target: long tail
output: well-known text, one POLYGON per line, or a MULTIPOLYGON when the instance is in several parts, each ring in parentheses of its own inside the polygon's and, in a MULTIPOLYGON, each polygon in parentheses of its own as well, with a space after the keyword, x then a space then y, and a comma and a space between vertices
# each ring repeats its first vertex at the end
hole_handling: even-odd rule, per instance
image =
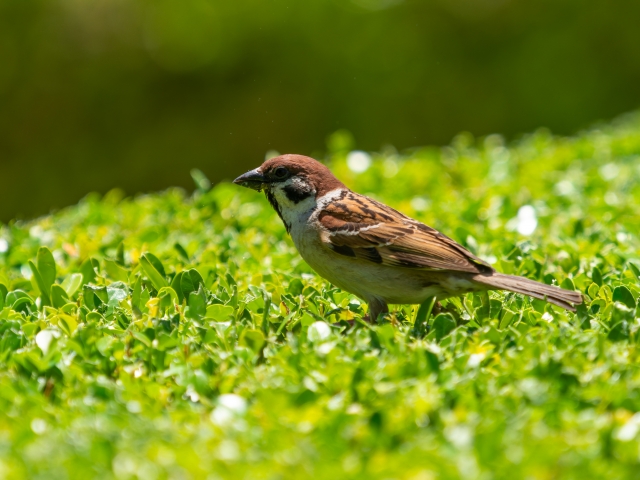
POLYGON ((566 290, 558 287, 538 282, 524 277, 509 275, 498 273, 494 273, 491 275, 477 275, 473 277, 474 281, 487 285, 491 289, 506 290, 526 295, 549 302, 572 312, 577 311, 574 305, 578 305, 583 302, 583 298, 580 292, 566 290))

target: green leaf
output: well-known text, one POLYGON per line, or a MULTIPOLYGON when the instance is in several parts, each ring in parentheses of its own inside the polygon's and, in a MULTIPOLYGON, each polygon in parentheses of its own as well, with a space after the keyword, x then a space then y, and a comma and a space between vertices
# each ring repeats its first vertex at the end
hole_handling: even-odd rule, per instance
POLYGON ((147 347, 151 347, 152 341, 147 335, 138 331, 132 331, 131 333, 134 338, 142 343, 147 347))
POLYGON ((24 351, 17 353, 13 356, 14 361, 20 365, 24 369, 32 374, 40 374, 46 371, 48 367, 47 363, 41 359, 41 358, 37 352, 32 350, 33 351, 24 351))
POLYGON ((208 192, 211 188, 211 182, 201 170, 195 168, 191 170, 191 176, 198 190, 202 192, 208 192))
POLYGON ((509 327, 513 321, 516 315, 514 311, 504 308, 502 310, 502 318, 500 319, 499 328, 501 329, 505 329, 509 327))
POLYGON ((0 284, 0 311, 4 308, 6 296, 8 292, 7 288, 4 284, 0 284))
POLYGON ((16 299, 11 306, 11 308, 15 311, 23 311, 23 306, 30 305, 35 305, 32 299, 28 297, 21 297, 17 299, 16 299))
POLYGON ((33 299, 25 292, 21 290, 15 290, 8 293, 6 297, 6 306, 15 309, 18 301, 25 298, 28 302, 33 304, 33 299))
POLYGON ((78 291, 82 284, 83 278, 81 274, 77 273, 73 273, 65 278, 62 284, 62 286, 65 290, 69 298, 73 297, 74 294, 78 291))
POLYGON ((435 332, 436 339, 439 343, 442 338, 443 338, 453 331, 456 327, 456 322, 450 314, 446 313, 442 313, 437 315, 434 319, 432 328, 435 332))
POLYGON ((179 340, 163 332, 159 333, 157 338, 158 342, 157 347, 160 350, 167 350, 175 347, 180 345, 179 340))
POLYGON ((485 291, 477 295, 481 301, 481 305, 475 310, 476 321, 480 324, 484 324, 484 320, 488 320, 490 318, 491 308, 491 301, 488 292, 485 291))
POLYGON ((160 301, 159 305, 163 308, 173 308, 175 304, 180 304, 178 296, 174 289, 170 287, 163 287, 158 293, 158 297, 160 301))
POLYGON ((265 337, 269 335, 269 329, 270 325, 269 318, 269 313, 271 306, 271 296, 266 290, 262 290, 262 293, 264 305, 263 309, 262 328, 265 337))
POLYGON ((111 347, 115 342, 115 338, 108 336, 104 336, 96 341, 95 345, 99 352, 104 356, 108 358, 111 353, 111 347))
POLYGON ((70 336, 74 333, 77 328, 78 324, 75 318, 70 315, 61 314, 57 316, 58 324, 65 333, 70 336))
POLYGON ((176 242, 173 247, 184 260, 188 262, 190 261, 190 258, 187 252, 181 244, 176 242))
POLYGON ((206 314, 206 297, 201 286, 198 292, 193 292, 189 295, 187 312, 184 314, 190 318, 197 319, 203 318, 206 314))
POLYGON ((640 280, 640 267, 639 267, 632 262, 629 262, 628 265, 629 267, 633 272, 638 280, 640 280))
POLYGON ((388 323, 383 325, 377 326, 375 327, 375 331, 379 339, 382 344, 389 348, 391 347, 397 333, 397 329, 391 324, 388 323))
POLYGON ((129 272, 115 261, 108 259, 104 259, 105 269, 108 277, 116 281, 127 282, 129 276, 129 272))
POLYGON ((107 304, 109 301, 109 295, 106 287, 102 286, 91 286, 89 287, 93 289, 94 293, 103 303, 107 304))
POLYGON ((97 261, 91 258, 87 258, 82 264, 80 268, 81 273, 83 278, 82 283, 87 284, 95 282, 97 276, 96 272, 96 268, 97 261))
POLYGON ((304 311, 300 319, 300 323, 304 326, 309 326, 315 322, 319 320, 319 319, 315 317, 308 311, 304 311))
POLYGON ((567 277, 562 281, 561 288, 572 291, 575 291, 575 287, 574 283, 571 278, 567 277))
POLYGON ((125 266, 124 251, 124 242, 120 242, 120 243, 117 248, 116 255, 116 261, 119 265, 123 267, 125 266))
POLYGON ((139 311, 141 310, 140 299, 141 301, 142 284, 142 280, 140 276, 138 276, 134 285, 132 295, 131 303, 133 308, 139 311))
POLYGON ((48 286, 42 277, 39 271, 33 262, 29 260, 29 265, 38 291, 40 292, 40 296, 42 300, 42 306, 51 305, 50 294, 50 286, 48 286))
POLYGON ((208 344, 214 343, 221 337, 215 328, 210 328, 206 330, 204 337, 202 340, 203 343, 208 344))
POLYGON ((102 286, 88 285, 84 285, 83 290, 83 295, 84 301, 86 306, 92 310, 99 308, 103 304, 108 304, 109 300, 108 294, 106 288, 102 286))
POLYGON ((603 285, 603 281, 602 274, 599 268, 595 266, 592 270, 592 281, 598 285, 599 287, 603 285))
POLYGON ((181 278, 180 282, 182 293, 184 297, 188 297, 190 293, 198 290, 200 286, 204 286, 204 281, 202 277, 197 270, 193 269, 185 271, 181 278))
POLYGON ((40 331, 40 328, 38 324, 34 323, 28 323, 22 325, 22 330, 24 334, 27 338, 33 338, 38 331, 40 331))
POLYGON ((145 288, 140 292, 139 305, 138 303, 140 312, 144 314, 148 312, 148 309, 146 305, 149 300, 150 300, 151 296, 150 291, 145 288))
POLYGON ((242 332, 239 343, 244 346, 249 347, 252 351, 257 352, 262 348, 265 343, 265 338, 263 334, 260 330, 251 329, 247 329, 242 332))
POLYGON ((603 285, 599 290, 598 296, 604 299, 608 302, 612 302, 613 293, 611 289, 608 285, 603 285))
POLYGON ((436 302, 436 297, 430 297, 421 304, 416 314, 416 317, 414 322, 413 333, 416 337, 421 338, 426 332, 429 320, 435 304, 436 302))
POLYGON ((181 304, 184 299, 184 295, 181 286, 181 281, 183 274, 184 276, 184 271, 177 273, 173 278, 170 285, 173 290, 175 291, 178 296, 179 302, 181 304))
POLYGON ((607 336, 610 340, 615 341, 619 341, 628 340, 630 332, 629 331, 629 326, 627 321, 621 321, 614 325, 609 332, 607 336))
POLYGON ((225 321, 234 316, 235 310, 231 306, 219 304, 211 304, 206 309, 206 317, 212 319, 216 321, 225 321))
POLYGON ((48 293, 51 287, 55 282, 57 273, 55 260, 50 250, 46 247, 40 247, 37 256, 37 269, 41 277, 45 287, 44 292, 48 293))
POLYGON ((62 286, 58 285, 53 285, 51 288, 51 303, 53 307, 57 308, 61 308, 70 301, 66 291, 62 286))
POLYGON ((110 306, 114 307, 119 306, 122 301, 126 300, 129 294, 129 287, 125 283, 121 282, 114 282, 106 287, 107 301, 110 306))
POLYGON ((164 270, 160 263, 161 272, 157 267, 157 263, 159 262, 156 257, 150 254, 144 254, 140 259, 140 261, 142 268, 156 290, 159 290, 164 287, 168 286, 168 283, 164 277, 164 270))
POLYGON ((289 282, 288 291, 291 295, 298 296, 303 292, 304 286, 301 280, 297 278, 295 278, 289 282))
POLYGON ((146 253, 142 255, 146 258, 163 277, 166 277, 166 274, 165 269, 162 263, 156 256, 149 252, 146 252, 146 253))
POLYGON ((94 294, 92 288, 91 290, 87 284, 83 288, 83 301, 85 306, 90 310, 95 310, 96 308, 96 303, 100 304, 99 303, 99 301, 97 302, 94 294))
POLYGON ((636 301, 633 296, 630 290, 625 286, 619 286, 614 289, 612 300, 615 302, 621 302, 630 309, 634 309, 636 306, 636 301))

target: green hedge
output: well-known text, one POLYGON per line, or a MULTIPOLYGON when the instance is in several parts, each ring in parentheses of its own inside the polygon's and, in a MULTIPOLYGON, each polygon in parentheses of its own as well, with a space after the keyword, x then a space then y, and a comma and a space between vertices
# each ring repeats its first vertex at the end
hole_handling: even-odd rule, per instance
POLYGON ((30 222, 13 222, 0 227, 0 469, 3 478, 87 479, 132 478, 271 478, 534 479, 637 478, 640 452, 639 284, 640 120, 632 118, 570 138, 557 138, 542 130, 506 147, 498 135, 477 140, 461 134, 449 147, 417 150, 402 156, 391 150, 374 155, 366 173, 351 172, 341 136, 332 139, 335 153, 328 161, 339 177, 356 190, 374 196, 452 236, 501 270, 582 290, 587 303, 575 314, 518 295, 495 292, 443 302, 450 311, 431 319, 428 333, 413 329, 416 307, 398 306, 384 325, 347 324, 365 313, 360 301, 321 280, 302 262, 274 213, 260 194, 228 184, 200 188, 192 197, 179 190, 124 199, 116 190, 103 197, 89 196, 77 205, 30 222), (533 207, 537 224, 529 236, 521 224, 525 205, 533 207))

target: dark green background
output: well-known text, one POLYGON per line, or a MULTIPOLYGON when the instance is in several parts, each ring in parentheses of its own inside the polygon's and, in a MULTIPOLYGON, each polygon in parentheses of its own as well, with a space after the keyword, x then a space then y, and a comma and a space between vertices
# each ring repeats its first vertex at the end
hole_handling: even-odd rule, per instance
POLYGON ((586 2, 582 0, 153 0, 0 0, 0 219, 36 215, 74 202, 86 193, 119 187, 130 193, 179 185, 191 188, 190 169, 197 166, 213 180, 228 179, 261 162, 267 150, 323 155, 328 135, 341 128, 352 132, 358 148, 376 150, 389 143, 400 149, 418 145, 447 143, 460 130, 482 135, 498 131, 510 137, 543 126, 557 133, 568 133, 640 106, 640 1, 586 2))

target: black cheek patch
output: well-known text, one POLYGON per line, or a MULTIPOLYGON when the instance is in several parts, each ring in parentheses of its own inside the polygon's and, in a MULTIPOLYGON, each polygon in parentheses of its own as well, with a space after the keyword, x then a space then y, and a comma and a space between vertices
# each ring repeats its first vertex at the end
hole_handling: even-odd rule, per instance
POLYGON ((356 257, 356 255, 353 249, 352 248, 347 246, 331 245, 331 247, 333 251, 342 255, 352 257, 356 257))
POLYGON ((307 187, 300 187, 296 188, 296 187, 292 185, 288 185, 283 189, 288 199, 292 202, 296 204, 304 200, 312 195, 312 190, 307 187))

